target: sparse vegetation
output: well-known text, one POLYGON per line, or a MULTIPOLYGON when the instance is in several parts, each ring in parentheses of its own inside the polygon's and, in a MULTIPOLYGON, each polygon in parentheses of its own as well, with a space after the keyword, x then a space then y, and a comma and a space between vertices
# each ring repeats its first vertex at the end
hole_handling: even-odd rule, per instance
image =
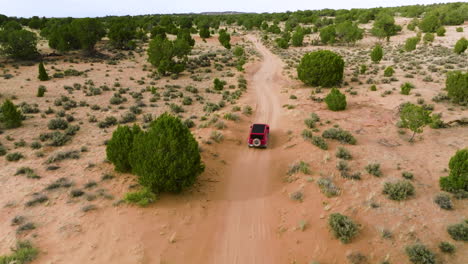
POLYGON ((339 213, 334 213, 329 216, 328 223, 332 233, 338 239, 343 243, 349 243, 358 233, 358 225, 347 216, 339 213))
POLYGON ((154 202, 158 199, 157 198, 155 194, 147 188, 142 188, 141 190, 133 192, 129 192, 125 194, 124 200, 129 203, 136 204, 142 207, 145 207, 154 202))
POLYGON ((24 264, 29 263, 35 260, 39 253, 39 250, 33 246, 31 242, 27 241, 18 241, 15 248, 11 250, 14 251, 9 255, 4 256, 0 256, 0 264, 24 264))
POLYGON ((399 201, 408 199, 409 197, 414 195, 415 191, 415 189, 411 182, 403 180, 398 180, 400 181, 392 182, 386 182, 384 185, 383 189, 383 193, 387 195, 389 199, 399 201))
POLYGON ((412 244, 414 245, 407 246, 405 249, 407 256, 408 256, 410 261, 415 264, 434 264, 436 263, 435 254, 426 247, 425 245, 421 244, 412 244))

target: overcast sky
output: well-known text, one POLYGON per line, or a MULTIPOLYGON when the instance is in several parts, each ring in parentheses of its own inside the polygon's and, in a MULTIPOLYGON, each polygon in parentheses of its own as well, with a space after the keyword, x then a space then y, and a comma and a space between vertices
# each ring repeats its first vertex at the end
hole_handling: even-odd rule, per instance
POLYGON ((204 12, 209 11, 229 11, 252 12, 277 12, 327 8, 336 9, 383 7, 419 4, 428 4, 444 2, 463 2, 463 0, 454 1, 414 0, 328 0, 324 1, 304 0, 230 0, 228 1, 218 0, 106 0, 0 0, 0 13, 8 16, 27 17, 35 16, 58 17, 90 17, 112 15, 136 15, 147 14, 204 12))

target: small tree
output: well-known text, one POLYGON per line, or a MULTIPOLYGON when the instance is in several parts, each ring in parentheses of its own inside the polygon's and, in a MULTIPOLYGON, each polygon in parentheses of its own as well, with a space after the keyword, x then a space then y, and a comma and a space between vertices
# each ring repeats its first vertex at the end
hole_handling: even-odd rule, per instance
POLYGON ((383 56, 383 50, 381 45, 377 44, 373 49, 370 55, 371 56, 371 60, 375 63, 379 63, 381 60, 383 56))
POLYGON ((159 116, 156 120, 152 122, 148 131, 140 133, 135 136, 133 148, 129 156, 130 164, 134 173, 138 175, 140 184, 154 192, 179 192, 193 184, 200 173, 204 171, 204 166, 201 160, 198 144, 188 128, 180 119, 166 113, 159 116))
POLYGON ((431 33, 435 33, 438 28, 439 28, 441 24, 439 19, 436 15, 432 14, 428 14, 430 15, 426 15, 421 21, 418 26, 424 33, 431 32, 431 33))
POLYGON ((336 29, 334 25, 330 25, 325 27, 320 30, 320 38, 322 43, 327 44, 332 44, 336 42, 336 29))
POLYGON ((78 19, 74 19, 71 23, 71 29, 73 33, 80 42, 80 47, 89 54, 95 53, 95 45, 101 38, 105 36, 106 32, 102 24, 98 19, 92 18, 82 18, 78 19))
POLYGON ((35 33, 26 30, 20 29, 22 30, 4 31, 5 36, 4 42, 0 44, 2 44, 2 53, 12 58, 17 59, 25 60, 36 59, 39 55, 36 45, 37 45, 37 37, 35 33))
POLYGON ((1 112, 2 116, 1 115, 1 120, 5 125, 6 128, 15 128, 21 126, 22 121, 23 117, 21 113, 17 108, 11 101, 7 99, 3 104, 1 108, 1 112))
POLYGON ((342 82, 344 69, 344 61, 341 56, 331 51, 327 50, 319 50, 321 51, 316 51, 305 54, 297 68, 297 71, 299 79, 308 85, 317 86, 330 87, 338 85, 342 82))
POLYGON ((46 81, 49 80, 49 77, 47 73, 43 64, 43 62, 40 62, 38 67, 39 73, 38 79, 42 81, 46 81))
POLYGON ((464 38, 459 39, 456 43, 454 48, 454 52, 457 54, 461 54, 461 53, 465 52, 465 51, 468 47, 468 41, 467 39, 463 37, 464 38))
POLYGON ((450 192, 464 191, 468 191, 468 147, 457 151, 455 155, 450 159, 449 164, 449 170, 450 168, 449 176, 443 177, 440 178, 439 183, 442 190, 450 192))
POLYGON ((337 39, 341 42, 348 43, 354 43, 359 40, 363 38, 363 34, 364 30, 359 28, 357 24, 354 24, 350 21, 344 21, 346 22, 339 23, 336 27, 336 35, 337 39))
POLYGON ((379 14, 374 22, 373 27, 370 32, 375 36, 379 37, 380 38, 386 38, 388 42, 389 41, 391 36, 393 36, 397 34, 402 29, 401 26, 395 24, 395 21, 393 16, 387 13, 383 12, 379 14))
POLYGON ((409 141, 412 141, 416 133, 422 133, 425 126, 431 123, 430 111, 428 111, 421 107, 410 103, 406 103, 402 108, 400 114, 401 121, 402 127, 409 128, 413 133, 413 134, 409 141))
POLYGON ((202 39, 209 38, 210 38, 210 35, 209 26, 202 26, 200 29, 199 34, 202 39))
POLYGON ((292 45, 296 47, 299 47, 303 45, 304 35, 304 33, 302 29, 299 29, 295 31, 292 36, 292 45))
POLYGON ((325 97, 324 101, 325 101, 329 109, 333 111, 341 111, 346 109, 347 104, 346 99, 346 95, 342 94, 338 89, 334 88, 333 87, 329 94, 325 97))
POLYGON ((223 29, 219 31, 219 35, 218 39, 222 46, 226 48, 226 49, 230 49, 231 47, 230 41, 231 39, 230 35, 226 32, 227 31, 223 29))
POLYGON ((133 23, 131 19, 121 18, 111 22, 111 26, 109 28, 108 36, 111 43, 115 48, 120 49, 126 50, 135 48, 135 42, 132 40, 136 38, 137 33, 135 24, 133 23))
POLYGON ((132 129, 128 126, 118 126, 116 130, 113 133, 111 140, 108 141, 106 148, 107 159, 115 165, 115 170, 121 172, 131 172, 131 166, 129 160, 129 154, 133 147, 133 140, 136 134, 141 132, 140 126, 135 125, 132 129))
POLYGON ((418 43, 420 41, 418 37, 411 37, 406 40, 404 48, 407 52, 415 50, 418 43))
POLYGON ((448 91, 448 95, 452 100, 453 102, 457 103, 461 103, 468 102, 468 71, 467 73, 463 73, 460 71, 452 71, 447 73, 446 84, 446 90, 448 91))

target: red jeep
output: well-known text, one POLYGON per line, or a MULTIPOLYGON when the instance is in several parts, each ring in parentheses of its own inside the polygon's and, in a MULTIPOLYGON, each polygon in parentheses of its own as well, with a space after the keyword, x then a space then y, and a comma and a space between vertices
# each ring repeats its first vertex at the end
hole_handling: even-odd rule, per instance
POLYGON ((251 147, 262 147, 266 148, 269 138, 269 132, 270 130, 269 125, 265 124, 254 124, 249 127, 251 128, 248 140, 248 146, 251 147))

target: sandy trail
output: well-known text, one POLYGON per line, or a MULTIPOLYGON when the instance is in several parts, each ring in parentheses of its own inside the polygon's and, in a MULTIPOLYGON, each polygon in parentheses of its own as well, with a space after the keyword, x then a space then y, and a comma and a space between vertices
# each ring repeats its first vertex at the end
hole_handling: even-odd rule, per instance
MULTIPOLYGON (((222 206, 218 223, 212 231, 215 235, 211 237, 210 244, 200 260, 205 263, 232 263, 276 263, 274 253, 277 246, 275 239, 274 211, 272 210, 271 195, 274 189, 277 171, 273 165, 274 150, 275 146, 271 142, 267 150, 243 148, 239 151, 233 161, 228 172, 222 206)), ((279 93, 282 62, 266 48, 254 36, 248 36, 263 57, 258 69, 250 78, 249 86, 255 90, 256 109, 253 121, 260 123, 267 123, 271 126, 272 138, 280 134, 278 126, 280 117, 279 93)))

